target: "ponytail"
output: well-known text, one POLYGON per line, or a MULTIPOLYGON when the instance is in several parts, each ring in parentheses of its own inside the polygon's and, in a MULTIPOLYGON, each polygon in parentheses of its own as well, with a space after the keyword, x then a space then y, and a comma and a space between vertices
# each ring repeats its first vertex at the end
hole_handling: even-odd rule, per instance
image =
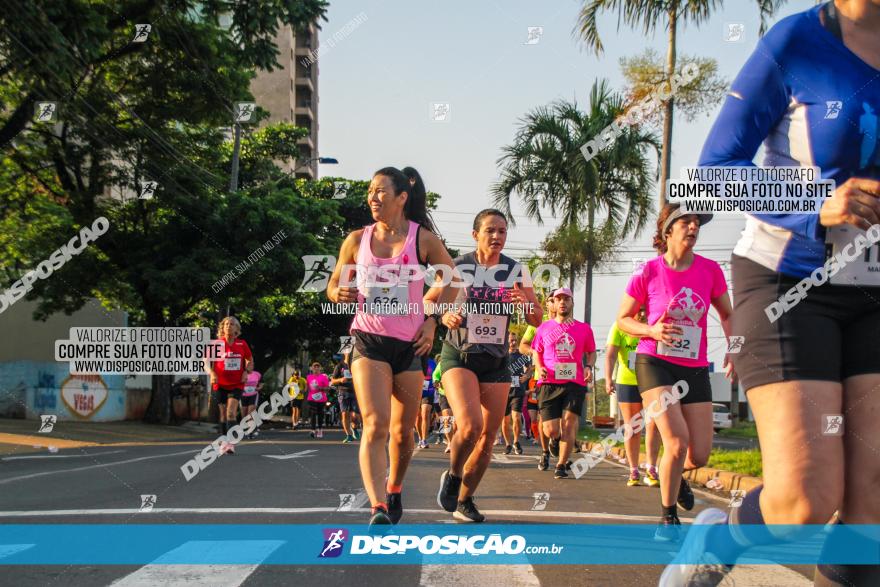
POLYGON ((409 220, 416 223, 437 235, 437 230, 427 208, 427 198, 426 189, 420 174, 413 167, 407 167, 402 170, 392 167, 386 167, 375 172, 374 176, 381 175, 391 179, 397 194, 405 191, 409 194, 404 209, 404 216, 409 220))

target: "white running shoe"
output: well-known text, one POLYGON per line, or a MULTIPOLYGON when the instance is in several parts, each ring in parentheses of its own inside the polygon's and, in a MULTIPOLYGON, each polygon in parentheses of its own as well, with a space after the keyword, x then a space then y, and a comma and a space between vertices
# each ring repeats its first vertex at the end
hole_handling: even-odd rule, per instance
POLYGON ((706 540, 707 534, 706 530, 694 531, 692 526, 701 525, 715 525, 726 524, 728 520, 727 514, 718 508, 708 508, 697 515, 690 530, 687 534, 678 554, 663 572, 657 587, 714 587, 720 584, 733 569, 732 565, 723 564, 714 554, 706 550, 706 540))

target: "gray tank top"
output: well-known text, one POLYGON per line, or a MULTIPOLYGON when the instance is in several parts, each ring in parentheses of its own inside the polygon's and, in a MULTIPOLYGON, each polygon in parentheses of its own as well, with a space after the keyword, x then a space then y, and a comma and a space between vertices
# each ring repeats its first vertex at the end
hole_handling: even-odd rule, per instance
POLYGON ((464 319, 460 328, 449 330, 444 341, 463 353, 485 353, 498 358, 508 355, 508 346, 507 339, 511 316, 514 312, 514 305, 509 298, 515 282, 522 284, 522 268, 519 262, 503 254, 500 255, 499 264, 488 268, 479 264, 474 251, 455 259, 454 263, 465 279, 473 284, 459 289, 454 303, 465 308, 464 319))

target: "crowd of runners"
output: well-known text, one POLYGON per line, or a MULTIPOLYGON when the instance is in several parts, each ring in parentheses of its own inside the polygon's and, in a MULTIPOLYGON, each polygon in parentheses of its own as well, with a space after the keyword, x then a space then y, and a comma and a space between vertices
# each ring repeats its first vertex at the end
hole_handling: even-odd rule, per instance
MULTIPOLYGON (((713 526, 709 533, 689 534, 681 548, 691 562, 668 566, 660 585, 717 585, 733 566, 723 563, 753 547, 797 540, 800 533, 771 531, 767 524, 837 524, 877 549, 876 539, 858 527, 880 522, 880 503, 874 490, 879 482, 880 349, 874 335, 880 328, 880 282, 860 257, 850 260, 845 273, 825 261, 835 233, 880 230, 880 125, 862 124, 880 105, 880 39, 867 24, 879 20, 876 1, 824 3, 779 22, 764 38, 735 81, 701 153, 701 166, 748 166, 763 143, 767 165, 815 166, 838 186, 819 214, 750 216, 732 257, 733 302, 720 264, 697 253, 699 240, 712 215, 687 213, 672 203, 658 210, 653 244, 658 253, 635 270, 622 293, 619 310, 606 342, 604 393, 616 395, 626 428, 627 485, 659 487, 657 541, 679 541, 679 509, 692 510, 695 497, 683 473, 706 465, 713 438, 712 394, 707 353, 707 320, 712 307, 727 337, 745 337, 740 353, 724 357, 724 373, 741 380, 756 420, 763 461, 763 485, 747 493, 740 507, 726 512, 710 507, 696 516, 696 523, 713 526), (831 276, 773 322, 764 309, 820 270, 831 276), (847 414, 843 436, 821 436, 822 414, 847 414), (834 106, 843 112, 829 120, 829 98, 857 96, 834 106), (640 475, 640 430, 645 430, 646 464, 640 475), (645 418, 646 409, 659 403, 665 408, 645 418), (678 402, 665 402, 676 386, 678 402)), ((537 295, 519 262, 504 254, 509 222, 496 208, 479 211, 473 222, 474 249, 452 260, 427 212, 425 184, 415 169, 386 167, 373 174, 366 200, 375 222, 346 236, 326 293, 331 302, 359 305, 349 330, 354 343, 328 378, 316 362, 306 378, 292 377, 294 428, 307 408, 314 437, 322 438, 323 416, 331 387, 336 386, 346 443, 359 438, 359 465, 371 506, 370 524, 397 524, 403 517, 404 480, 413 453, 443 442, 449 463, 438 482, 437 504, 460 521, 483 522, 475 499, 497 443, 505 454, 523 454, 521 438, 541 446, 537 466, 562 480, 569 478, 585 401, 593 381, 597 349, 591 325, 573 319, 573 291, 563 286, 537 295), (364 310, 379 301, 383 307, 408 306, 408 312, 364 310), (428 358, 441 334, 440 354, 428 358), (433 276, 417 269, 438 267, 433 276)), ((236 420, 239 398, 246 413, 245 389, 254 389, 253 360, 236 321, 229 317, 219 325, 228 358, 211 366, 222 426, 236 420)), ((877 566, 819 565, 815 585, 880 585, 877 566)))

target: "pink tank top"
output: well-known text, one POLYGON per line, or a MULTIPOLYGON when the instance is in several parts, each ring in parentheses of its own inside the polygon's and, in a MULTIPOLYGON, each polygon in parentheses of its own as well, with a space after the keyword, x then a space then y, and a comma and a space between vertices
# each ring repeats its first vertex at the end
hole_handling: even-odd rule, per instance
POLYGON ((406 240, 400 255, 390 258, 379 258, 372 253, 371 242, 375 224, 365 227, 356 257, 358 294, 358 309, 349 330, 386 336, 405 341, 412 341, 424 320, 424 312, 422 300, 424 293, 424 272, 418 269, 420 263, 416 248, 419 225, 410 221, 406 240), (397 285, 397 278, 402 273, 401 283, 397 285))

